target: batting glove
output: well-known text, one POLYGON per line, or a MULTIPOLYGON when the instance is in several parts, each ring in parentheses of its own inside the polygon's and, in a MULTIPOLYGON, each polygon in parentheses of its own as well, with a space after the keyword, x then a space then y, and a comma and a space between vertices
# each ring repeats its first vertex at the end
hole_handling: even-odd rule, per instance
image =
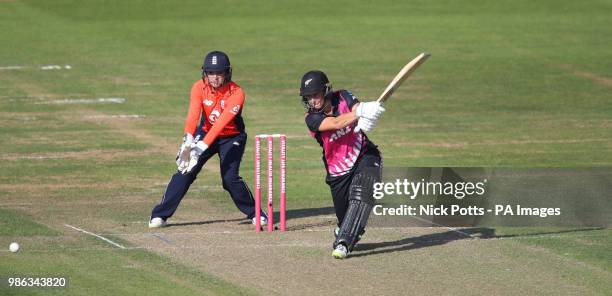
POLYGON ((385 109, 380 102, 374 101, 373 102, 369 102, 361 103, 357 106, 356 113, 357 117, 362 118, 375 119, 375 120, 379 118, 385 110, 385 109))
POLYGON ((377 122, 377 119, 371 119, 363 117, 359 119, 356 127, 354 131, 354 132, 365 131, 363 132, 368 132, 372 130, 375 126, 377 122))

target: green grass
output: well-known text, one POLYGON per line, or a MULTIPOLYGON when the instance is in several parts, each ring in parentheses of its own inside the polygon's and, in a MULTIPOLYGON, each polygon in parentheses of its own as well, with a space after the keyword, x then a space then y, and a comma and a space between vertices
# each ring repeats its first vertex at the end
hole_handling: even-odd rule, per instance
POLYGON ((19 254, 3 256, 0 265, 3 276, 62 276, 68 278, 68 287, 50 289, 34 288, 22 289, 0 287, 1 295, 139 295, 158 295, 162 294, 185 295, 254 295, 252 291, 235 286, 217 277, 178 264, 167 258, 162 257, 143 250, 65 250, 49 248, 41 252, 24 250, 19 254), (53 252, 54 256, 48 256, 49 252, 53 252))
POLYGON ((55 236, 60 233, 49 228, 44 225, 32 221, 31 218, 24 214, 11 211, 0 208, 0 237, 7 236, 11 237, 32 236, 55 236))
POLYGON ((599 228, 579 228, 529 227, 501 227, 496 229, 496 235, 502 238, 515 238, 524 243, 534 246, 549 250, 561 256, 571 258, 580 262, 584 262, 602 269, 608 272, 612 271, 612 255, 609 248, 612 238, 612 230, 599 228))
MULTIPOLYGON (((207 295, 256 295, 254 291, 237 286, 218 277, 177 263, 171 259, 154 254, 144 249, 131 249, 123 250, 112 248, 100 239, 89 236, 81 236, 76 239, 65 240, 57 237, 61 232, 33 221, 32 217, 0 208, 0 242, 7 244, 11 241, 21 242, 20 252, 14 254, 6 252, 0 253, 0 278, 6 281, 8 277, 66 277, 69 285, 64 288, 9 288, 4 281, 0 286, 0 294, 7 295, 148 295, 154 294, 207 295), (45 240, 41 237, 52 237, 45 240)), ((105 235, 111 240, 130 248, 129 243, 111 235, 105 235)))
MULTIPOLYGON (((147 218, 150 207, 158 201, 174 168, 173 155, 154 147, 180 141, 190 87, 200 74, 201 60, 207 51, 218 49, 228 52, 234 67, 233 78, 248 94, 243 113, 250 137, 241 168, 242 175, 250 185, 253 178, 252 138, 257 133, 281 132, 288 135, 288 209, 331 207, 329 190, 325 183, 320 148, 307 134, 298 92, 300 76, 309 69, 323 69, 336 89, 347 88, 365 100, 375 99, 404 64, 423 50, 433 55, 388 101, 386 113, 369 137, 382 149, 386 166, 601 167, 612 166, 612 106, 609 102, 612 74, 612 2, 608 0, 582 2, 570 1, 360 1, 258 2, 237 0, 226 2, 179 1, 68 1, 18 0, 0 2, 0 66, 25 66, 23 70, 0 70, 0 233, 0 237, 15 239, 62 234, 61 219, 90 220, 124 224, 147 218), (122 104, 48 104, 50 100, 96 98, 121 97, 127 100, 122 104), (90 115, 145 114, 141 120, 91 120, 90 115), (72 65, 72 70, 41 71, 40 65, 72 65)), ((71 289, 58 291, 22 291, 35 294, 237 294, 245 292, 228 282, 142 250, 79 251, 50 249, 36 253, 25 251, 14 257, 0 253, 0 275, 14 271, 43 274, 61 272, 71 275, 71 289), (134 275, 135 283, 121 282, 134 275)), ((517 241, 610 272, 610 232, 606 229, 539 238, 521 235, 517 241)), ((235 207, 225 192, 190 191, 185 199, 206 201, 220 213, 235 213, 235 207)), ((205 171, 194 186, 220 186, 219 174, 205 171)), ((79 248, 101 247, 100 242, 86 241, 79 248)), ((304 251, 303 257, 312 257, 310 251, 304 251)))

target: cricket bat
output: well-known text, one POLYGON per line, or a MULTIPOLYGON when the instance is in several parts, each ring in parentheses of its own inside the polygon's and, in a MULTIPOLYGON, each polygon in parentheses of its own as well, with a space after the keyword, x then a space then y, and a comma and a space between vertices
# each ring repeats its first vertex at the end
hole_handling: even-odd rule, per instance
POLYGON ((395 91, 413 72, 431 56, 429 53, 421 53, 402 68, 398 74, 394 78, 376 101, 380 102, 385 102, 395 91))

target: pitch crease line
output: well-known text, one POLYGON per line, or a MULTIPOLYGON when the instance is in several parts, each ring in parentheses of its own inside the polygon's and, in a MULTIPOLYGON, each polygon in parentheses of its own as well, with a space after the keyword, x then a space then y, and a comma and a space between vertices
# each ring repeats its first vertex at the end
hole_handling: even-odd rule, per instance
POLYGON ((105 241, 108 243, 121 249, 126 249, 126 247, 115 242, 109 239, 91 232, 87 231, 77 227, 66 224, 64 226, 89 235, 96 237, 105 241))
POLYGON ((468 233, 461 231, 456 228, 439 224, 432 221, 428 221, 428 220, 413 216, 410 216, 410 217, 423 222, 430 223, 437 226, 442 227, 454 232, 464 235, 473 239, 478 239, 478 237, 475 237, 468 233))

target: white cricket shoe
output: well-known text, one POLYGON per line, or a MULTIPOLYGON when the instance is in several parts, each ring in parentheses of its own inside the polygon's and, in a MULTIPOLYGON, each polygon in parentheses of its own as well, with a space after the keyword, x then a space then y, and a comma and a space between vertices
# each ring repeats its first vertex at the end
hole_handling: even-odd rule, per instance
MULTIPOLYGON (((260 215, 260 225, 262 226, 266 226, 268 222, 267 218, 266 217, 262 215, 261 217, 260 215)), ((256 217, 253 217, 252 220, 252 224, 255 225, 256 223, 256 217)))
POLYGON ((342 244, 338 244, 338 245, 334 250, 332 253, 332 256, 337 259, 345 259, 348 255, 348 251, 346 247, 342 244))
POLYGON ((149 223, 149 228, 158 228, 165 227, 166 225, 166 221, 163 219, 159 217, 154 217, 156 218, 151 219, 149 223))

